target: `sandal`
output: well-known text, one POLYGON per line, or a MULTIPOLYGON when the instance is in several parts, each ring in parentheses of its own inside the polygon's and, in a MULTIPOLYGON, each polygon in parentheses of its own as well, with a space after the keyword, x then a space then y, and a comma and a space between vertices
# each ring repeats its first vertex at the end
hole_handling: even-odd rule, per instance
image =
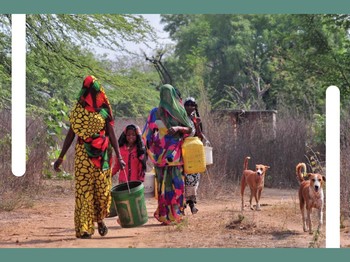
POLYGON ((108 229, 104 222, 99 222, 98 225, 98 233, 102 236, 103 236, 107 235, 108 231, 108 229))
POLYGON ((196 214, 198 211, 198 210, 193 203, 190 203, 190 207, 191 211, 192 214, 196 214))
POLYGON ((191 207, 191 212, 192 214, 196 214, 198 211, 199 210, 195 207, 193 207, 192 209, 191 207))
POLYGON ((79 237, 82 239, 91 239, 91 234, 90 234, 86 232, 85 232, 79 237))

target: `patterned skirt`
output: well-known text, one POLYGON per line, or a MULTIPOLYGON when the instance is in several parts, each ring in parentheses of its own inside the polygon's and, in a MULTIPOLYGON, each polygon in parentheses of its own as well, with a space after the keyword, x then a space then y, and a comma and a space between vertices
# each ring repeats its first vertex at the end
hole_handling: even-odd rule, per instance
POLYGON ((112 183, 111 177, 111 170, 102 171, 94 166, 87 155, 84 144, 77 143, 75 149, 76 149, 75 158, 75 212, 74 219, 76 236, 80 237, 83 233, 94 234, 94 222, 101 222, 104 218, 108 216, 111 203, 111 196, 110 192, 112 183))
POLYGON ((182 221, 183 215, 182 215, 184 207, 184 189, 183 170, 183 166, 166 166, 164 167, 155 167, 157 187, 158 189, 158 205, 157 209, 154 214, 154 217, 163 224, 167 225, 173 223, 178 223, 182 221))

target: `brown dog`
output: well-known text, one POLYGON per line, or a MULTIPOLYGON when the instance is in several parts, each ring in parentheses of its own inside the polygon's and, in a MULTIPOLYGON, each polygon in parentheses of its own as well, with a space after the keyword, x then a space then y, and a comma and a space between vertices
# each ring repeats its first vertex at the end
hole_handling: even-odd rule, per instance
POLYGON ((260 205, 259 203, 262 191, 264 187, 264 180, 266 172, 270 167, 265 165, 259 164, 256 165, 256 169, 255 171, 251 170, 248 170, 248 161, 251 157, 246 157, 244 161, 243 173, 241 181, 241 209, 243 212, 244 208, 244 195, 245 187, 248 185, 250 188, 251 195, 250 196, 250 209, 254 209, 252 204, 252 200, 253 196, 255 197, 256 205, 256 210, 262 210, 260 209, 260 205))
POLYGON ((303 174, 306 173, 306 167, 305 163, 299 163, 296 167, 296 172, 297 178, 300 184, 299 191, 299 196, 300 208, 302 216, 303 228, 304 232, 307 232, 307 228, 312 235, 312 229, 311 216, 312 208, 316 208, 318 211, 318 217, 319 221, 318 226, 318 230, 320 230, 323 223, 324 192, 322 188, 325 181, 326 181, 325 176, 317 173, 309 173, 305 176, 310 180, 305 180, 303 174), (306 209, 306 217, 305 214, 305 207, 306 209), (302 173, 302 168, 304 172, 302 173))

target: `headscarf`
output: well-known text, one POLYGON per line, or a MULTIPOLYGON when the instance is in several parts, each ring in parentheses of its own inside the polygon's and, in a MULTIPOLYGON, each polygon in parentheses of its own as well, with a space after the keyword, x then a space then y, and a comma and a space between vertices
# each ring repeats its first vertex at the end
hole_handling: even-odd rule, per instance
POLYGON ((180 101, 180 99, 177 94, 175 88, 168 84, 166 84, 160 87, 160 101, 158 109, 158 114, 160 118, 164 123, 167 128, 170 128, 174 126, 179 126, 191 127, 191 124, 186 112, 186 111, 180 101))
POLYGON ((144 170, 146 170, 147 165, 146 167, 147 158, 146 149, 143 143, 142 138, 142 134, 140 129, 139 126, 131 124, 127 126, 126 126, 124 130, 120 136, 118 142, 120 147, 126 144, 127 142, 127 140, 126 135, 128 130, 134 130, 136 134, 136 140, 137 154, 138 158, 140 161, 144 170))
POLYGON ((143 141, 146 146, 149 158, 153 163, 155 165, 160 167, 169 166, 174 166, 183 165, 183 161, 182 157, 181 148, 184 136, 178 133, 171 135, 168 134, 168 128, 175 126, 182 126, 194 129, 192 122, 189 118, 174 88, 170 85, 166 84, 160 88, 160 102, 158 107, 152 109, 148 117, 143 130, 143 141))
POLYGON ((108 170, 110 167, 110 158, 108 150, 110 145, 108 134, 106 134, 106 123, 110 123, 113 127, 114 123, 111 107, 103 88, 94 76, 89 75, 85 78, 77 99, 77 103, 71 113, 70 120, 73 131, 79 136, 79 143, 83 143, 89 158, 94 165, 96 167, 103 170, 108 170))
POLYGON ((97 112, 108 122, 113 126, 114 124, 111 107, 108 99, 104 91, 104 89, 100 84, 98 80, 94 76, 90 75, 84 79, 82 88, 78 96, 78 101, 84 108, 90 112, 97 112))

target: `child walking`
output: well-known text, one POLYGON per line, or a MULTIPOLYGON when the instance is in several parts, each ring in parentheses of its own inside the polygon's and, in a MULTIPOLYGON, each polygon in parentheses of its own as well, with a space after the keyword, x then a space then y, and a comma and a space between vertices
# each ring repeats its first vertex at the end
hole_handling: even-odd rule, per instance
POLYGON ((126 127, 123 132, 120 136, 118 141, 120 149, 121 158, 125 161, 126 165, 122 171, 117 157, 114 162, 116 164, 113 166, 112 173, 113 177, 120 170, 118 179, 119 183, 124 183, 128 181, 134 181, 138 180, 143 182, 145 177, 146 166, 147 156, 145 147, 142 141, 141 132, 140 128, 137 126, 132 124, 126 127))
MULTIPOLYGON (((192 214, 197 214, 198 210, 195 205, 197 202, 197 190, 199 185, 200 177, 200 173, 196 173, 192 174, 185 174, 185 194, 186 202, 189 206, 192 214)), ((196 100, 192 97, 187 97, 184 102, 184 106, 188 116, 194 124, 195 130, 194 136, 198 137, 202 140, 206 140, 209 144, 209 142, 206 138, 202 132, 202 125, 200 120, 196 100)))

